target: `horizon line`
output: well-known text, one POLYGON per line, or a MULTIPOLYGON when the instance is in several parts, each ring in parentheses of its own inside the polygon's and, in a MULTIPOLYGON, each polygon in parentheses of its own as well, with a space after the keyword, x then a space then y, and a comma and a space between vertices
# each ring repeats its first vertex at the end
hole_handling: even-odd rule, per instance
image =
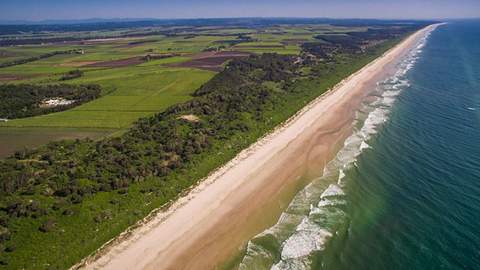
POLYGON ((109 22, 116 22, 127 21, 131 22, 150 21, 166 21, 199 20, 231 19, 314 19, 337 20, 367 20, 390 21, 444 21, 459 20, 471 20, 480 19, 480 17, 459 17, 437 18, 391 18, 369 17, 325 17, 281 16, 233 16, 231 17, 192 17, 170 18, 151 18, 147 17, 143 18, 127 17, 113 17, 108 18, 104 17, 99 17, 72 19, 48 19, 34 20, 24 19, 4 20, 0 20, 0 25, 12 25, 35 24, 40 24, 49 22, 52 23, 58 22, 60 24, 68 22, 90 23, 87 21, 96 21, 94 20, 109 22))

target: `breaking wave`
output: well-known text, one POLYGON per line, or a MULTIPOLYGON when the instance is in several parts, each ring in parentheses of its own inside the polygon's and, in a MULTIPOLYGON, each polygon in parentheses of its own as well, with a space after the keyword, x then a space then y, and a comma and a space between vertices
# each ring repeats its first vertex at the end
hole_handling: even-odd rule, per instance
POLYGON ((311 269, 314 255, 320 253, 325 249, 328 242, 338 231, 348 223, 348 219, 346 211, 348 193, 345 189, 345 171, 354 166, 358 156, 364 151, 371 148, 367 141, 376 134, 380 126, 387 120, 392 107, 401 91, 410 85, 405 75, 413 67, 426 43, 428 35, 419 41, 417 46, 399 63, 395 74, 383 81, 378 83, 371 96, 361 107, 356 114, 353 134, 345 140, 343 148, 339 151, 334 159, 327 164, 321 177, 315 179, 295 196, 276 224, 259 234, 249 241, 245 254, 239 266, 240 270, 251 269, 269 269, 273 270, 290 269, 311 269))

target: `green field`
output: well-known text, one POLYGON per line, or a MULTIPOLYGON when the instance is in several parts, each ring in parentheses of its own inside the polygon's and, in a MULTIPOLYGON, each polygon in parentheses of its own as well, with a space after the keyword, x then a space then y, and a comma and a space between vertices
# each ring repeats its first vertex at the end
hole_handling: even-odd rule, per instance
POLYGON ((28 118, 13 120, 0 124, 0 126, 17 127, 49 127, 104 128, 126 128, 138 118, 148 116, 160 111, 174 104, 188 100, 192 92, 213 76, 213 72, 191 69, 177 69, 154 66, 140 67, 130 67, 111 70, 94 70, 86 72, 85 76, 75 81, 75 83, 97 83, 111 92, 101 98, 67 111, 28 118))

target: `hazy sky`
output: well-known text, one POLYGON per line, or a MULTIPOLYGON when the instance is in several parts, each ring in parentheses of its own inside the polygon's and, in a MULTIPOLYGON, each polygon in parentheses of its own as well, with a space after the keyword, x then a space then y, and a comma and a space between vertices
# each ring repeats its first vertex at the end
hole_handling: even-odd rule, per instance
POLYGON ((0 0, 0 20, 30 20, 63 19, 108 18, 201 18, 210 17, 323 17, 346 18, 443 18, 480 17, 480 0, 226 0, 222 1, 214 0, 68 0, 0 0))

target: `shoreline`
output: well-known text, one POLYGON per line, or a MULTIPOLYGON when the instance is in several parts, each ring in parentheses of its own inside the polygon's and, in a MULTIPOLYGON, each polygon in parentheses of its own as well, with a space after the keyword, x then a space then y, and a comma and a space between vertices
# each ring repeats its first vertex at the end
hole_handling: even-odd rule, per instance
POLYGON ((350 134, 354 111, 367 93, 371 83, 384 74, 387 66, 397 61, 424 35, 434 29, 437 25, 431 25, 414 33, 355 73, 344 79, 334 87, 308 104, 283 124, 240 153, 236 157, 214 172, 189 191, 187 195, 174 202, 166 211, 158 209, 136 225, 100 248, 98 254, 88 257, 72 268, 101 269, 164 269, 203 268, 213 268, 223 259, 234 252, 256 228, 249 228, 248 220, 262 218, 262 213, 284 189, 295 185, 299 178, 308 173, 319 173, 327 162, 335 156, 339 146, 350 134))

